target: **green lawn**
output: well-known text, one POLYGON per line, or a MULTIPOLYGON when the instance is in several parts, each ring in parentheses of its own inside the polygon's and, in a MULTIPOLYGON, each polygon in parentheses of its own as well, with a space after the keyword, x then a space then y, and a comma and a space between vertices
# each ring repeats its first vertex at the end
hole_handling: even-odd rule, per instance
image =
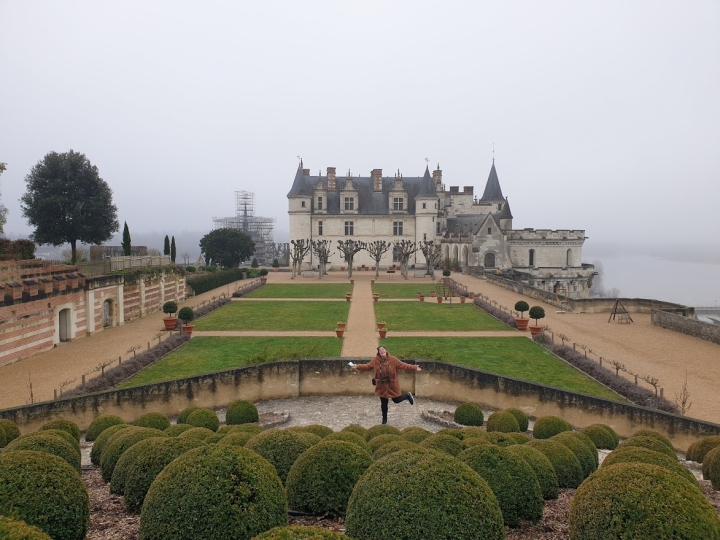
POLYGON ((320 357, 340 357, 343 340, 335 338, 312 338, 308 337, 288 338, 274 338, 204 337, 198 336, 156 363, 150 366, 119 386, 120 388, 189 377, 196 375, 278 360, 283 358, 320 357))
POLYGON ((395 356, 403 358, 428 358, 463 365, 498 374, 613 400, 622 401, 621 397, 601 385, 589 377, 569 366, 526 337, 508 338, 408 338, 397 337, 382 340, 382 344, 395 356))
POLYGON ((507 326, 470 303, 460 304, 458 298, 453 298, 452 307, 447 300, 440 304, 426 300, 425 302, 384 302, 380 301, 374 304, 376 320, 386 322, 389 330, 394 331, 471 331, 512 330, 507 326))
POLYGON ((416 298, 418 292, 422 292, 424 295, 429 297, 430 293, 436 291, 436 283, 426 279, 415 283, 376 283, 372 285, 373 293, 378 293, 381 299, 416 298))
POLYGON ((352 292, 353 285, 349 283, 345 284, 329 283, 325 284, 321 283, 313 283, 311 284, 304 283, 300 284, 268 284, 257 289, 245 296, 249 298, 344 298, 346 292, 352 292))
POLYGON ((272 331, 283 330, 334 331, 337 321, 347 321, 350 302, 324 302, 312 301, 240 302, 236 301, 226 305, 195 321, 195 330, 199 331, 246 330, 268 330, 272 331))

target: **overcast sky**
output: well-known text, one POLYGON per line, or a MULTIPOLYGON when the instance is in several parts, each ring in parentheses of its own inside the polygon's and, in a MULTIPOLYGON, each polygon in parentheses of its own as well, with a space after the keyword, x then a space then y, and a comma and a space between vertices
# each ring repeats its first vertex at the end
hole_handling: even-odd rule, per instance
POLYGON ((499 181, 515 216, 514 227, 586 229, 586 251, 613 244, 656 245, 672 251, 709 244, 720 260, 720 2, 713 0, 465 2, 408 1, 316 2, 0 0, 0 159, 9 169, 0 179, 1 199, 9 210, 6 234, 15 238, 31 234, 17 202, 25 190, 24 176, 47 152, 73 150, 85 153, 111 187, 121 223, 127 221, 132 233, 210 231, 213 217, 233 215, 235 190, 256 192, 256 215, 277 218, 277 240, 288 240, 287 198, 300 155, 313 174, 329 166, 361 176, 381 167, 386 174, 422 175, 428 157, 432 166, 440 163, 446 185, 474 185, 481 194, 495 153, 499 181))

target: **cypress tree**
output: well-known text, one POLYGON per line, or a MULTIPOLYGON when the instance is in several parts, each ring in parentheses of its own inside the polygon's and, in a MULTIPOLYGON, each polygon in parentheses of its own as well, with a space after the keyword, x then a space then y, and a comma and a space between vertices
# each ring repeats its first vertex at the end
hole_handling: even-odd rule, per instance
POLYGON ((131 239, 129 229, 126 221, 124 225, 122 244, 123 251, 125 256, 131 256, 131 239))
POLYGON ((176 245, 174 236, 172 236, 171 242, 170 253, 171 262, 175 264, 176 256, 176 245))
POLYGON ((164 255, 169 256, 170 254, 170 241, 168 235, 166 235, 164 239, 164 247, 163 251, 164 255))

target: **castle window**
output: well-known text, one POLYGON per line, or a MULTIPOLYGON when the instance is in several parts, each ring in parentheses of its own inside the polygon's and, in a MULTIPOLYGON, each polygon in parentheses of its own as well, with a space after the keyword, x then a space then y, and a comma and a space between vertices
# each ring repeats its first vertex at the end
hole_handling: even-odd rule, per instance
POLYGON ((439 235, 441 234, 441 223, 438 221, 436 224, 436 234, 439 235))
POLYGON ((424 201, 422 204, 422 208, 425 209, 426 209, 426 204, 424 201))
POLYGON ((570 267, 573 266, 572 261, 572 250, 570 249, 567 250, 566 259, 566 266, 570 267))
POLYGON ((317 206, 318 210, 322 210, 323 208, 323 200, 321 196, 319 196, 317 200, 317 206))
POLYGON ((502 210, 502 205, 500 202, 498 205, 498 210, 502 210))
POLYGON ((354 222, 352 221, 346 221, 344 222, 345 236, 353 236, 354 234, 354 222))
POLYGON ((318 235, 321 236, 323 235, 323 223, 322 221, 318 221, 318 235))
POLYGON ((492 234, 492 228, 490 227, 488 227, 488 235, 492 234))
POLYGON ((345 197, 344 200, 344 209, 347 210, 354 210, 354 197, 345 197))
POLYGON ((530 249, 529 252, 529 266, 534 266, 535 260, 534 262, 535 256, 535 251, 534 249, 530 249))
POLYGON ((397 197, 393 198, 393 210, 397 210, 402 211, 404 208, 404 199, 401 197, 397 197))
POLYGON ((301 207, 304 208, 306 207, 306 201, 302 200, 304 201, 301 201, 301 207))
POLYGON ((403 222, 401 221, 394 221, 393 224, 393 235, 396 236, 402 236, 403 234, 403 222))
POLYGON ((393 249, 393 262, 401 262, 401 258, 402 250, 399 246, 394 246, 393 249))

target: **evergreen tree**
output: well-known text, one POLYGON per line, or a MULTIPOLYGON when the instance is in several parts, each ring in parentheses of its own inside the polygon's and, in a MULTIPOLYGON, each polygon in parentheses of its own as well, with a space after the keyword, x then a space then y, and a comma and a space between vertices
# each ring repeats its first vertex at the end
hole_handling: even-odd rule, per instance
POLYGON ((124 256, 131 256, 131 239, 129 229, 127 223, 128 222, 124 222, 123 236, 122 241, 122 245, 124 256))
POLYGON ((171 241, 170 254, 171 261, 174 265, 176 258, 176 245, 174 236, 173 234, 171 241))
POLYGON ((170 241, 168 235, 166 235, 164 239, 164 247, 163 251, 164 255, 169 256, 171 251, 170 248, 170 241))

